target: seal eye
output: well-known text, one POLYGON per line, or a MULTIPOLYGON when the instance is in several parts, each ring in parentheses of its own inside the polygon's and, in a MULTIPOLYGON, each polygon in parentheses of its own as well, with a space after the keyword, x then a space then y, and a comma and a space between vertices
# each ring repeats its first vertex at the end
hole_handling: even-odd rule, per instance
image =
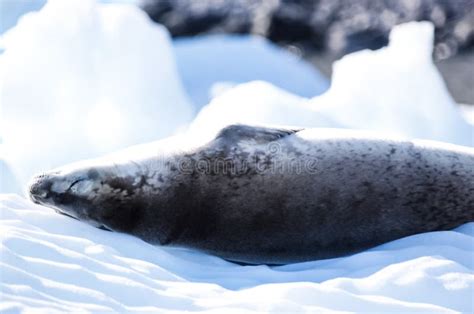
POLYGON ((70 185, 71 186, 67 189, 70 190, 78 183, 84 180, 85 179, 79 179, 75 181, 70 185))
POLYGON ((69 192, 72 194, 87 194, 90 192, 93 185, 93 182, 84 178, 82 178, 73 182, 68 189, 67 192, 69 192))

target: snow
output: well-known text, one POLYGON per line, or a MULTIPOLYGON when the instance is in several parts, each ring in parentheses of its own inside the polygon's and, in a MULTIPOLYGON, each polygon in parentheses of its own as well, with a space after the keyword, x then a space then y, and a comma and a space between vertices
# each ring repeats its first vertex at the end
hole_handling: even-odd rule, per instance
POLYGON ((2 38, 5 51, 0 57, 0 101, 2 113, 0 119, 2 141, 2 159, 9 164, 21 187, 35 173, 77 160, 96 156, 135 144, 149 141, 168 136, 191 121, 194 114, 194 109, 185 92, 177 72, 171 40, 167 30, 151 21, 144 12, 131 5, 100 5, 91 0, 80 0, 68 1, 54 0, 47 3, 39 12, 30 13, 21 18, 17 26, 6 33, 2 38))
POLYGON ((474 106, 470 105, 461 105, 461 110, 465 118, 470 124, 474 125, 474 106))
MULTIPOLYGON (((258 38, 248 37, 229 38, 212 36, 176 43, 173 49, 166 29, 154 24, 136 7, 125 5, 98 5, 91 1, 69 1, 67 11, 63 0, 50 1, 40 12, 27 15, 4 38, 5 53, 0 55, 1 119, 0 167, 2 191, 16 191, 15 185, 22 187, 31 173, 141 142, 155 140, 181 130, 193 117, 193 104, 186 94, 181 80, 198 108, 209 95, 217 95, 198 115, 188 128, 189 134, 199 136, 212 133, 228 123, 237 122, 362 129, 382 134, 437 140, 472 146, 472 128, 452 99, 431 60, 433 27, 428 23, 401 24, 392 33, 388 48, 351 54, 336 63, 330 89, 321 96, 315 96, 324 89, 324 82, 302 62, 258 38), (243 58, 259 53, 270 61, 273 55, 280 68, 243 58), (204 64, 216 58, 216 65, 229 71, 206 72, 204 64), (243 75, 253 66, 261 66, 255 77, 243 75), (243 50, 235 60, 229 57, 234 48, 243 50), (205 51, 204 45, 213 46, 212 51, 205 51), (239 84, 254 79, 267 80, 239 84)), ((258 311, 289 312, 315 311, 334 312, 474 312, 474 222, 450 231, 425 233, 405 238, 347 257, 278 266, 241 266, 195 251, 152 246, 132 236, 100 230, 32 203, 15 194, 0 194, 0 312, 101 312, 228 311, 238 313, 258 311)))
POLYGON ((320 106, 320 113, 331 114, 337 118, 338 123, 350 128, 363 128, 374 131, 397 134, 410 138, 420 138, 436 140, 471 146, 474 144, 472 137, 473 128, 463 117, 458 107, 450 95, 442 78, 432 61, 434 26, 427 22, 420 23, 412 22, 397 27, 392 30, 388 47, 377 51, 365 51, 347 56, 335 64, 331 90, 322 97, 313 99, 314 106, 320 106))
POLYGON ((38 11, 45 4, 46 0, 39 0, 17 1, 10 1, 0 1, 0 9, 2 20, 0 24, 0 34, 13 27, 17 24, 19 18, 23 15, 28 12, 34 11, 38 11))
POLYGON ((190 127, 193 133, 213 134, 222 127, 231 123, 266 124, 282 124, 307 127, 323 127, 361 129, 373 131, 382 134, 407 138, 416 138, 442 141, 469 146, 473 145, 473 126, 467 122, 459 108, 450 96, 441 76, 432 62, 431 53, 433 46, 433 25, 427 22, 413 23, 398 26, 391 33, 389 46, 375 51, 365 50, 348 55, 335 63, 331 85, 327 92, 311 99, 296 96, 269 83, 260 81, 242 84, 221 94, 202 109, 190 127))
POLYGON ((256 36, 240 35, 206 35, 196 37, 182 38, 174 41, 174 46, 179 72, 185 87, 191 98, 199 108, 207 104, 212 97, 211 90, 214 84, 222 82, 232 85, 258 80, 265 81, 295 94, 306 97, 312 97, 320 94, 327 90, 330 82, 325 78, 310 65, 295 55, 276 46, 264 38, 256 36))
MULTIPOLYGON (((23 0, 19 1, 15 0, 4 0, 0 2, 0 10, 2 19, 2 23, 0 23, 0 34, 1 34, 15 26, 20 18, 25 14, 32 11, 37 11, 41 9, 47 1, 45 0, 23 0)), ((138 0, 98 0, 99 2, 104 3, 121 3, 138 4, 142 1, 138 0)))
POLYGON ((349 257, 272 267, 264 266, 242 266, 230 263, 215 257, 188 250, 156 247, 131 236, 103 231, 56 213, 44 207, 32 204, 16 195, 0 195, 1 265, 1 305, 3 310, 20 311, 41 307, 46 312, 82 311, 155 312, 159 310, 210 310, 223 311, 227 309, 254 311, 329 311, 428 312, 473 311, 474 268, 473 254, 474 244, 474 222, 464 225, 452 231, 426 233, 404 238, 349 257))

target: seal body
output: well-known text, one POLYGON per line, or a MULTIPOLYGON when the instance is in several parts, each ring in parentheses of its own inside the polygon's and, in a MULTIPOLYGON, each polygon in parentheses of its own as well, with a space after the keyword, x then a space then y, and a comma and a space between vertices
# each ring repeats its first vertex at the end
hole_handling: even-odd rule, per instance
POLYGON ((154 244, 193 248, 239 262, 279 264, 347 255, 392 240, 417 233, 450 229, 474 219, 474 149, 432 142, 388 140, 376 138, 352 131, 316 129, 298 130, 233 125, 223 129, 212 141, 189 149, 172 150, 166 141, 143 148, 136 157, 133 151, 117 156, 62 168, 35 178, 29 189, 32 200, 99 227, 132 234, 154 244))

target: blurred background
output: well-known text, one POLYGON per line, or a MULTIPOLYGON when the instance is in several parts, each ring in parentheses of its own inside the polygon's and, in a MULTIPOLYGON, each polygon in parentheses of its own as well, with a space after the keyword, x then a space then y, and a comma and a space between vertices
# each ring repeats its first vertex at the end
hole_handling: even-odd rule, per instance
MULTIPOLYGON (((100 2, 112 2, 131 3, 141 7, 155 21, 166 26, 173 37, 187 37, 202 34, 230 33, 239 34, 255 34, 263 36, 284 47, 290 52, 303 57, 316 67, 327 77, 331 77, 331 65, 335 60, 348 53, 364 49, 376 49, 387 45, 389 32, 395 25, 410 21, 431 21, 435 27, 435 48, 433 54, 436 65, 441 72, 456 102, 466 104, 474 104, 474 0, 114 0, 100 2)), ((0 34, 15 25, 19 17, 26 12, 40 9, 46 1, 42 0, 0 0, 0 34)))
POLYGON ((308 60, 327 76, 331 76, 331 65, 333 61, 348 53, 364 49, 377 49, 388 44, 388 34, 394 25, 410 21, 431 21, 435 26, 435 41, 434 58, 457 102, 474 104, 474 0, 198 0, 146 0, 141 4, 152 19, 167 26, 173 36, 191 36, 203 33, 250 33, 262 35, 298 54, 308 60))

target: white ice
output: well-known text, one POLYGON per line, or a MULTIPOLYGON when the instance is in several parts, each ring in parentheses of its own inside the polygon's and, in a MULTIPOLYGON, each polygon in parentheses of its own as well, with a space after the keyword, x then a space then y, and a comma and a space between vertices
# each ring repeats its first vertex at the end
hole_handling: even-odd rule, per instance
POLYGON ((160 25, 151 22, 144 12, 131 5, 99 5, 91 0, 77 0, 71 1, 51 0, 37 13, 30 13, 22 17, 17 26, 7 32, 2 38, 5 51, 0 57, 0 129, 2 140, 2 157, 9 165, 22 186, 35 173, 73 161, 96 156, 134 144, 150 141, 170 135, 191 121, 195 110, 184 91, 176 69, 175 59, 168 31, 160 25))
POLYGON ((345 56, 334 64, 333 77, 330 88, 326 93, 311 99, 300 97, 266 82, 259 81, 240 85, 222 94, 201 110, 191 126, 192 133, 201 132, 213 135, 217 130, 230 123, 269 124, 283 124, 308 127, 328 127, 370 130, 382 134, 393 135, 409 138, 416 138, 443 141, 473 147, 473 126, 467 122, 458 106, 449 94, 442 78, 433 63, 431 55, 433 47, 433 25, 427 22, 401 24, 391 32, 389 46, 376 51, 365 50, 345 56))
MULTIPOLYGON (((0 194, 0 312, 119 312, 208 311, 237 313, 257 311, 292 312, 307 311, 390 312, 474 312, 474 222, 451 231, 425 233, 402 239, 347 257, 274 267, 262 266, 241 266, 194 251, 153 246, 131 236, 103 231, 61 215, 13 194, 0 194)), ((191 120, 193 107, 182 87, 167 32, 149 21, 144 14, 134 7, 118 5, 96 6, 93 2, 79 0, 74 2, 53 1, 39 13, 26 16, 5 38, 6 51, 0 58, 2 129, 3 142, 0 149, 2 187, 22 186, 27 173, 40 170, 137 142, 153 140, 171 133, 191 120), (7 163, 21 179, 4 180, 7 163), (75 5, 74 10, 64 10, 66 6, 75 5)), ((472 126, 464 120, 431 61, 432 27, 424 23, 411 23, 394 29, 389 47, 376 51, 364 51, 347 56, 336 64, 330 89, 324 95, 310 99, 308 94, 294 90, 289 92, 266 82, 246 83, 224 92, 203 109, 190 127, 191 134, 211 133, 223 125, 234 122, 261 123, 366 129, 382 134, 431 139, 472 146, 472 126)), ((215 93, 226 89, 240 78, 223 78, 224 82, 214 88, 215 93)), ((193 74, 192 67, 186 67, 190 79, 193 74)), ((208 80, 201 86, 210 87, 208 80)))
POLYGON ((206 35, 194 37, 178 39, 174 41, 174 46, 179 73, 187 92, 198 107, 206 105, 213 96, 213 88, 215 84, 230 86, 255 80, 262 80, 295 94, 305 97, 313 97, 326 91, 329 86, 328 80, 320 74, 310 65, 297 56, 276 46, 265 39, 257 36, 235 35, 206 35))

